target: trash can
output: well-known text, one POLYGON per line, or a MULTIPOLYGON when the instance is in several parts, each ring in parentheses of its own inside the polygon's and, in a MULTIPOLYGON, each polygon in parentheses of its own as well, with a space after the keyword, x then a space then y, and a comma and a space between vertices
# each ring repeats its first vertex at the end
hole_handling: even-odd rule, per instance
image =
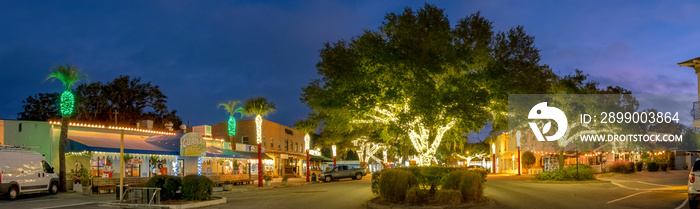
POLYGON ((312 173, 311 176, 311 182, 316 182, 317 180, 316 174, 314 173, 312 173))
MULTIPOLYGON (((118 184, 117 183, 115 191, 116 196, 116 200, 120 200, 120 195, 122 192, 120 190, 120 185, 118 184)), ((125 186, 124 184, 124 189, 126 192, 129 186, 127 183, 125 186)), ((124 200, 128 199, 128 193, 126 193, 123 198, 124 200)))

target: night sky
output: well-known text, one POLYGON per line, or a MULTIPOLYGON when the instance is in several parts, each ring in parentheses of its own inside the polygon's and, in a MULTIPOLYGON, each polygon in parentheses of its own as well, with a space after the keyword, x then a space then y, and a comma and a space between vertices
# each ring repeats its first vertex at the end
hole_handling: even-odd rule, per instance
MULTIPOLYGON (((401 12, 406 5, 417 9, 424 4, 420 1, 298 1, 290 2, 218 1, 0 1, 0 85, 3 90, 0 96, 0 119, 15 119, 21 110, 21 101, 32 94, 62 91, 62 83, 46 81, 46 77, 53 66, 70 63, 89 76, 89 82, 110 81, 120 75, 138 76, 159 86, 168 99, 169 108, 178 110, 178 115, 191 125, 214 124, 227 118, 225 111, 217 108, 217 104, 229 100, 244 100, 262 95, 277 105, 277 111, 266 118, 288 126, 306 116, 310 110, 299 101, 302 88, 317 76, 315 66, 319 59, 318 53, 323 43, 352 38, 367 29, 376 30, 387 12, 401 12)), ((676 63, 700 56, 700 1, 690 1, 608 1, 442 1, 433 3, 445 10, 452 24, 477 11, 493 22, 496 31, 503 31, 521 24, 534 37, 543 59, 557 74, 564 75, 580 69, 589 74, 603 86, 618 85, 630 89, 633 93, 656 94, 676 93, 697 95, 697 78, 692 69, 679 67, 676 63)))

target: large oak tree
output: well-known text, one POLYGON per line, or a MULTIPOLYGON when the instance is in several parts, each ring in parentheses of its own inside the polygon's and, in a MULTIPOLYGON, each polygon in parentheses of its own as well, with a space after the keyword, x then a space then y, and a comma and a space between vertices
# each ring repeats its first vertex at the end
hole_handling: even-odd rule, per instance
POLYGON ((491 22, 476 13, 458 21, 453 29, 443 10, 427 4, 417 12, 407 7, 402 14, 388 13, 383 24, 377 31, 368 30, 349 41, 341 40, 326 44, 320 52, 321 61, 317 65, 318 74, 323 77, 314 80, 305 88, 301 98, 316 115, 327 115, 330 120, 347 119, 347 123, 383 124, 399 128, 405 137, 396 138, 409 140, 416 152, 420 165, 430 165, 446 131, 453 129, 463 132, 479 130, 490 120, 502 125, 507 108, 507 95, 514 93, 543 93, 547 91, 556 77, 546 65, 539 64, 539 50, 534 47, 534 38, 525 34, 523 27, 516 27, 507 32, 494 34, 491 22), (342 117, 334 117, 337 112, 342 117))

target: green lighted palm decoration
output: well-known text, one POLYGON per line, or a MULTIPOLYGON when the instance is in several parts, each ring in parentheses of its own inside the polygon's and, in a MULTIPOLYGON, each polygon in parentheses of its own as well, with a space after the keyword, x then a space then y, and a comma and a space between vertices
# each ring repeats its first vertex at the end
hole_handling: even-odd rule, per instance
POLYGON ((69 116, 73 114, 75 107, 75 98, 70 88, 84 76, 78 72, 78 69, 69 65, 59 65, 53 69, 47 79, 57 79, 61 81, 65 87, 65 90, 61 93, 60 100, 60 110, 61 114, 65 116, 69 116))
POLYGON ((237 101, 229 101, 226 103, 221 103, 217 106, 221 107, 225 107, 224 108, 229 114, 230 115, 228 121, 228 135, 229 135, 231 139, 236 133, 237 122, 234 116, 237 112, 238 113, 242 116, 244 112, 242 107, 240 107, 236 108, 237 105, 241 103, 239 100, 235 100, 237 101))

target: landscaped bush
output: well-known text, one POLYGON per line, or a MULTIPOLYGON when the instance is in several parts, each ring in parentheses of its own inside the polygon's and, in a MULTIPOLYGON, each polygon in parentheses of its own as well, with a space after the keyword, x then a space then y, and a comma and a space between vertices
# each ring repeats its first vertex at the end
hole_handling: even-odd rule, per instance
POLYGON ((647 171, 652 172, 654 172, 658 170, 659 168, 657 163, 655 162, 648 162, 647 165, 647 171))
POLYGON ((479 200, 483 199, 483 188, 484 178, 479 172, 459 170, 460 171, 454 171, 450 173, 446 176, 442 186, 442 190, 456 190, 460 191, 463 198, 461 199, 465 202, 475 200, 479 200))
POLYGON ((662 162, 658 163, 658 165, 659 169, 663 171, 667 171, 667 169, 668 167, 666 162, 662 162))
POLYGON ((389 169, 382 171, 380 180, 379 185, 379 193, 382 198, 388 201, 393 202, 399 202, 403 201, 406 197, 407 190, 412 187, 417 185, 418 181, 413 173, 409 171, 402 169, 389 169))
POLYGON ((636 171, 642 171, 644 163, 640 161, 641 162, 636 162, 636 171))
POLYGON ((633 173, 634 171, 634 164, 626 161, 616 161, 611 165, 609 167, 609 171, 611 172, 628 174, 626 173, 633 173))
POLYGON ((414 174, 419 184, 422 189, 430 190, 433 195, 437 188, 437 186, 442 185, 443 179, 444 181, 444 176, 453 171, 458 170, 464 170, 463 168, 443 167, 436 166, 420 167, 416 166, 412 166, 407 168, 397 168, 397 169, 409 171, 414 174))
POLYGON ((425 190, 423 190, 418 187, 413 187, 406 191, 406 197, 405 202, 409 204, 415 205, 418 204, 423 203, 427 195, 425 190))
POLYGON ((146 187, 152 187, 161 188, 160 194, 161 200, 179 199, 179 195, 176 193, 179 189, 181 185, 181 179, 177 177, 166 175, 156 175, 147 181, 146 187))
POLYGON ((566 181, 572 181, 591 180, 595 179, 594 176, 594 170, 590 166, 581 164, 577 164, 550 172, 543 172, 534 176, 538 180, 545 180, 566 181))
POLYGON ((213 184, 212 180, 204 176, 198 175, 188 175, 183 178, 182 183, 182 192, 184 199, 192 201, 198 201, 207 200, 211 199, 213 184))
POLYGON ((438 191, 437 191, 435 196, 436 202, 442 205, 457 205, 461 203, 463 198, 461 193, 459 190, 443 189, 438 191))
POLYGON ((372 193, 377 194, 379 194, 379 187, 381 175, 381 171, 377 171, 373 173, 372 172, 371 181, 371 189, 372 193))

